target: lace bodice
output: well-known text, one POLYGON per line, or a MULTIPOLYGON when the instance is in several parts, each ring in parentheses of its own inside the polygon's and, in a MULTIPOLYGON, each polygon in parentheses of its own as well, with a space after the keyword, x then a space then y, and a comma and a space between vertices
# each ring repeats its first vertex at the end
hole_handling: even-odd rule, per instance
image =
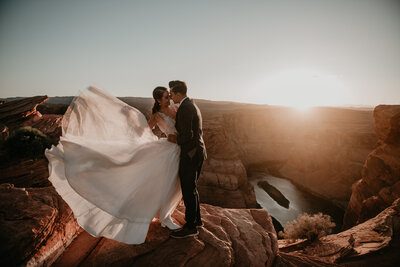
POLYGON ((162 120, 158 121, 157 124, 160 129, 164 134, 168 136, 170 134, 176 134, 177 132, 175 126, 175 120, 167 115, 161 112, 159 112, 157 113, 161 116, 162 120))

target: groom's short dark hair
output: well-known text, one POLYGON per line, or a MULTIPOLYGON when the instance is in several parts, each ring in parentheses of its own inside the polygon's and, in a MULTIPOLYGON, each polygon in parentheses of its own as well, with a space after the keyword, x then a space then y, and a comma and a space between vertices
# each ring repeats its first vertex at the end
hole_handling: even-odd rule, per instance
POLYGON ((169 82, 169 88, 170 88, 174 87, 177 83, 178 82, 180 81, 174 80, 173 80, 169 82))
POLYGON ((187 93, 187 87, 185 82, 177 80, 173 80, 175 81, 170 81, 169 84, 170 89, 175 93, 180 93, 182 95, 186 95, 187 93))

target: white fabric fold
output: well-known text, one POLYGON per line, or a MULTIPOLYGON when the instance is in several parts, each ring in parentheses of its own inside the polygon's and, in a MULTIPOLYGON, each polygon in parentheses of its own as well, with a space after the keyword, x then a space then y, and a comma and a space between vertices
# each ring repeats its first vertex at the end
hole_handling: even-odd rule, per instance
POLYGON ((146 118, 141 112, 116 98, 97 88, 91 87, 79 92, 78 96, 74 98, 63 118, 62 125, 62 134, 59 144, 46 150, 45 154, 49 162, 49 179, 57 191, 71 208, 80 226, 93 236, 102 236, 130 244, 139 244, 145 241, 149 225, 157 214, 163 224, 173 229, 179 227, 171 221, 170 216, 181 199, 181 191, 178 177, 178 170, 180 149, 177 145, 156 137, 148 126, 146 118))

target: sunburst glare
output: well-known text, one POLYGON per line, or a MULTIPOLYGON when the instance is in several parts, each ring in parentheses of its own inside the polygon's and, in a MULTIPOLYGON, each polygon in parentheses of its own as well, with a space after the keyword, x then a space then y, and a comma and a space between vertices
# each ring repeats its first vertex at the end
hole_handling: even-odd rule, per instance
POLYGON ((295 69, 297 70, 289 70, 273 73, 265 77, 259 86, 261 92, 259 92, 261 96, 260 101, 268 104, 289 106, 294 107, 300 110, 305 110, 313 106, 334 106, 346 104, 346 98, 349 91, 341 79, 336 76, 327 74, 313 70, 295 69))

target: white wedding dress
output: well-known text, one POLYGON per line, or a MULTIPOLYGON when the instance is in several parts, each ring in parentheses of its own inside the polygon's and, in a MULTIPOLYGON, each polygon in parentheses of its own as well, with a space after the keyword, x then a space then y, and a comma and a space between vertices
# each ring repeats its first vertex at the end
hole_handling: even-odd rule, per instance
MULTIPOLYGON (((172 220, 170 216, 178 204, 181 198, 181 190, 178 175, 178 170, 180 149, 178 145, 169 142, 164 138, 158 139, 151 130, 144 115, 139 111, 123 102, 117 98, 97 88, 89 87, 74 98, 62 120, 62 134, 58 145, 45 150, 45 154, 49 162, 49 178, 56 190, 71 208, 80 226, 93 236, 102 236, 129 244, 139 244, 145 242, 149 226, 154 217, 159 218, 162 225, 174 229, 180 228, 172 220)), ((167 135, 176 132, 173 119, 161 113, 164 120, 159 125, 160 129, 167 135)))

